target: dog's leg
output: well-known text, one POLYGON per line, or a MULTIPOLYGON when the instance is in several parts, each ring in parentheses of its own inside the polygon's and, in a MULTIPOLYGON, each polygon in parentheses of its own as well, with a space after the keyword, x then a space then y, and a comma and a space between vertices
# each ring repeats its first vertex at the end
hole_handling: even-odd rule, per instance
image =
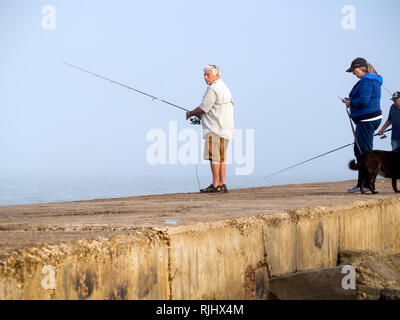
POLYGON ((363 194, 367 193, 364 191, 364 185, 366 178, 367 175, 364 169, 362 168, 361 167, 359 171, 360 179, 360 190, 362 194, 363 194))
POLYGON ((378 193, 377 191, 373 189, 373 187, 375 183, 377 174, 372 174, 370 175, 369 176, 369 183, 370 189, 372 193, 372 194, 376 194, 378 193))
POLYGON ((397 188, 397 180, 396 178, 392 178, 392 186, 395 193, 399 193, 400 192, 397 188))
POLYGON ((362 194, 365 194, 366 192, 364 189, 364 185, 365 179, 361 179, 361 181, 360 190, 362 194))

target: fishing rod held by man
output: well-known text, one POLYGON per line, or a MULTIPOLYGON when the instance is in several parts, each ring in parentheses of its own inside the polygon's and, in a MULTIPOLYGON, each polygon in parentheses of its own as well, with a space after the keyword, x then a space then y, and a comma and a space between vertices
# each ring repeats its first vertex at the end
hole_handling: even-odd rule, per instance
POLYGON ((209 64, 204 69, 204 80, 208 86, 203 98, 202 103, 197 107, 186 113, 186 120, 193 115, 201 118, 203 129, 203 137, 205 141, 203 159, 210 161, 212 177, 212 182, 209 187, 200 190, 201 193, 206 193, 229 192, 225 182, 226 170, 226 154, 229 141, 233 139, 234 133, 233 104, 232 95, 230 90, 221 78, 221 73, 219 67, 213 64, 209 64))
MULTIPOLYGON (((66 65, 76 69, 87 73, 111 82, 124 87, 130 90, 132 90, 146 96, 150 97, 153 101, 157 100, 164 103, 176 108, 178 108, 187 112, 190 111, 187 109, 179 106, 175 104, 159 98, 140 90, 134 88, 124 84, 105 77, 82 68, 71 64, 66 62, 62 62, 66 65)), ((192 125, 200 125, 201 123, 200 119, 195 116, 193 116, 189 118, 189 119, 192 125)))

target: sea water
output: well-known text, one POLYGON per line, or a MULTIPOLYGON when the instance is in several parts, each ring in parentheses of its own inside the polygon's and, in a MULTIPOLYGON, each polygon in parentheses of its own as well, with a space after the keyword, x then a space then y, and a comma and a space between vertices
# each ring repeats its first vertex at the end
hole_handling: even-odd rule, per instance
MULTIPOLYGON (((195 175, 181 176, 165 176, 143 176, 73 177, 17 177, 0 178, 0 206, 41 203, 60 202, 109 198, 127 197, 141 195, 161 194, 172 193, 187 193, 199 191, 199 183, 195 175)), ((264 179, 263 175, 243 176, 233 176, 227 177, 227 184, 229 189, 246 188, 276 185, 305 183, 329 181, 341 181, 345 179, 338 177, 334 179, 331 177, 326 177, 322 179, 318 177, 304 177, 285 175, 273 177, 269 179, 264 179)), ((211 174, 199 176, 200 184, 200 188, 207 187, 211 182, 211 174)))

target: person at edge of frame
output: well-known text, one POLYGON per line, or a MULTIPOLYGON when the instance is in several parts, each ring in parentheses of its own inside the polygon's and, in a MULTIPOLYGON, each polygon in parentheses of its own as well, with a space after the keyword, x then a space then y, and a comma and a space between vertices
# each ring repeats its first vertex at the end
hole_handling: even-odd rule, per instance
POLYGON ((388 119, 379 131, 378 134, 382 136, 384 132, 391 124, 392 126, 391 141, 392 150, 394 150, 400 147, 400 91, 394 93, 391 99, 393 103, 390 109, 388 119))

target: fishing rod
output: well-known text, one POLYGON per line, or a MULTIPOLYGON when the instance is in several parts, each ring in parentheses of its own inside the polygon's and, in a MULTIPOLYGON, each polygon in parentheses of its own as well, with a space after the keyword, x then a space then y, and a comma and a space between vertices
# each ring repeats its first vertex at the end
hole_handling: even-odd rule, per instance
MULTIPOLYGON (((185 111, 189 112, 191 111, 187 109, 179 106, 175 104, 159 98, 142 91, 129 86, 124 84, 105 77, 95 73, 89 71, 77 66, 71 64, 66 62, 62 62, 66 65, 81 71, 88 73, 92 75, 103 79, 124 87, 128 89, 132 90, 149 97, 153 100, 157 100, 164 103, 176 108, 178 108, 185 111)), ((195 116, 193 116, 189 119, 192 125, 200 125, 200 119, 195 116)))
MULTIPOLYGON (((352 131, 355 141, 357 147, 360 153, 361 155, 362 153, 362 151, 359 145, 358 141, 354 127, 351 117, 350 113, 347 106, 346 107, 346 112, 348 116, 350 123, 352 131)), ((337 97, 344 103, 346 103, 346 100, 344 98, 340 97, 337 97)))
MULTIPOLYGON (((266 179, 270 177, 298 166, 316 159, 334 152, 350 146, 355 144, 353 142, 343 146, 324 153, 307 160, 304 161, 300 163, 296 164, 284 169, 274 173, 263 178, 266 179)), ((391 128, 384 131, 385 133, 393 130, 391 128)), ((386 137, 388 136, 384 135, 380 138, 383 139, 388 138, 386 137)), ((380 134, 376 134, 373 136, 377 136, 380 134)))
MULTIPOLYGON (((355 142, 350 143, 341 147, 335 149, 319 155, 307 160, 284 169, 272 174, 265 177, 263 178, 265 179, 298 166, 311 161, 318 158, 329 154, 347 147, 352 145, 356 144, 361 153, 362 153, 360 148, 356 137, 354 128, 351 119, 349 111, 348 111, 346 107, 346 111, 350 120, 350 122, 355 140, 355 142)), ((382 86, 386 91, 388 94, 392 96, 392 94, 386 86, 382 84, 382 86)), ((383 139, 387 138, 387 136, 382 134, 381 139, 383 139)), ((392 131, 392 129, 388 129, 383 132, 385 133, 391 131, 392 131)), ((344 98, 338 97, 343 102, 344 102, 344 98)), ((378 136, 380 134, 374 134, 374 136, 378 136)))
POLYGON ((394 95, 388 90, 386 86, 382 84, 382 86, 390 96, 394 95))
MULTIPOLYGON (((129 86, 100 75, 89 71, 74 65, 70 64, 66 62, 62 62, 66 65, 76 69, 90 74, 94 76, 98 77, 129 89, 149 97, 153 100, 157 100, 164 103, 176 108, 178 108, 185 111, 189 112, 191 111, 187 109, 179 106, 175 104, 159 98, 129 86)), ((200 125, 201 123, 199 118, 195 116, 190 117, 189 119, 192 125, 200 125)), ((196 166, 196 174, 199 190, 200 188, 200 182, 197 170, 197 163, 196 166)))

